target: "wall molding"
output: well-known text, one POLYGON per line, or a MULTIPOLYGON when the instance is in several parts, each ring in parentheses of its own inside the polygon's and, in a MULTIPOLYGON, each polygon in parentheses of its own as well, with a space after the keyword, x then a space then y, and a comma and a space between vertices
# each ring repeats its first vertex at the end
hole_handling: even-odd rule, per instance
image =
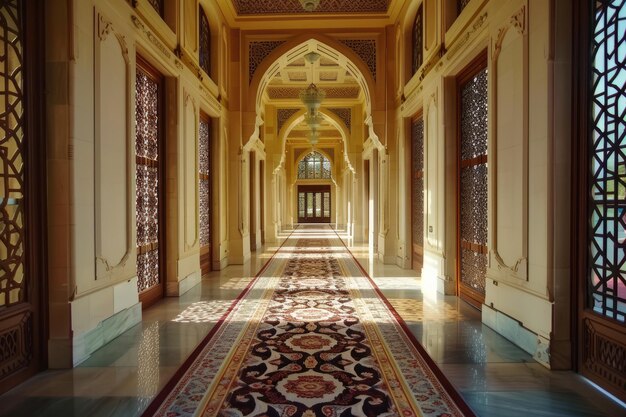
POLYGON ((495 267, 500 276, 513 278, 519 280, 528 281, 528 246, 529 238, 528 208, 529 145, 529 89, 528 76, 529 70, 527 21, 526 17, 527 7, 525 0, 522 6, 508 19, 507 23, 499 28, 495 37, 492 37, 491 72, 492 92, 490 96, 492 112, 490 127, 491 131, 491 157, 489 161, 491 166, 490 173, 493 183, 490 195, 492 207, 492 226, 490 231, 491 243, 489 265, 491 270, 495 267), (522 230, 521 243, 522 251, 512 263, 505 261, 499 250, 497 227, 498 223, 498 148, 498 95, 499 87, 498 83, 499 63, 504 42, 511 29, 522 37, 523 47, 522 51, 523 73, 522 98, 523 102, 522 123, 523 128, 522 139, 522 186, 522 230))
POLYGON ((119 274, 121 280, 135 274, 135 265, 128 265, 129 258, 134 257, 136 251, 134 243, 134 217, 133 170, 134 165, 132 158, 134 147, 132 120, 132 103, 131 86, 132 62, 125 36, 116 29, 110 20, 105 17, 102 13, 95 9, 96 21, 94 39, 94 139, 94 203, 96 207, 96 221, 94 233, 95 247, 95 279, 99 280, 119 274), (125 66, 125 106, 127 110, 125 124, 126 176, 125 180, 126 192, 126 234, 125 238, 126 246, 123 256, 119 259, 111 259, 111 255, 103 253, 102 243, 106 226, 102 226, 98 208, 102 204, 97 201, 102 190, 106 185, 102 183, 108 179, 101 177, 99 170, 101 163, 99 157, 100 153, 95 150, 102 144, 100 120, 102 90, 100 86, 101 80, 101 49, 103 44, 108 41, 110 33, 115 35, 125 66))

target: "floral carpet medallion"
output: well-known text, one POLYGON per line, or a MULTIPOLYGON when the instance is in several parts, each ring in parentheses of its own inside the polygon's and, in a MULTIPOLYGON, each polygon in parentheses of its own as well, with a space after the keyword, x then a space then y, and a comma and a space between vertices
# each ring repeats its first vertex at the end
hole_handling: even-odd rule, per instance
POLYGON ((355 261, 338 238, 332 238, 327 228, 328 239, 289 239, 270 263, 275 262, 274 267, 266 269, 252 287, 265 288, 243 297, 225 319, 224 323, 201 350, 182 376, 144 415, 168 416, 306 417, 407 416, 473 416, 471 412, 425 355, 416 348, 415 342, 365 274, 345 273, 355 270, 355 261))

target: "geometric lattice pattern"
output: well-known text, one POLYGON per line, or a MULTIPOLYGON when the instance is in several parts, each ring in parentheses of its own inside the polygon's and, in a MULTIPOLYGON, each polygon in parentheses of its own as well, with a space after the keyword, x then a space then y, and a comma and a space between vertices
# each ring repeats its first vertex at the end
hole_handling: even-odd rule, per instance
POLYGON ((332 112, 338 116, 344 123, 348 129, 349 130, 351 130, 351 108, 328 108, 328 110, 332 112))
POLYGON ((249 43, 249 51, 248 55, 249 59, 249 83, 252 79, 256 70, 262 61, 273 51, 278 47, 286 41, 253 41, 249 43))
POLYGON ((479 72, 461 87, 460 130, 460 201, 461 283, 484 295, 487 260, 488 216, 488 190, 487 186, 488 178, 487 161, 488 125, 487 121, 488 101, 488 87, 487 68, 479 72))
POLYGON ((277 112, 277 134, 281 130, 285 122, 296 113, 300 110, 296 109, 292 108, 293 109, 278 109, 277 112))
MULTIPOLYGON (((232 0, 233 4, 238 15, 284 14, 302 14, 306 13, 298 0, 232 0)), ((361 0, 357 1, 335 0, 322 0, 313 13, 383 13, 387 12, 391 0, 361 0)))
POLYGON ((298 179, 331 179, 331 164, 329 160, 321 154, 317 152, 312 152, 301 160, 298 166, 298 179))
POLYGON ((159 117, 159 83, 138 67, 136 74, 136 141, 135 145, 136 153, 136 215, 138 256, 137 254, 138 289, 142 292, 154 286, 159 284, 159 203, 159 143, 160 139, 159 128, 161 121, 159 117))
POLYGON ((201 119, 199 126, 199 195, 200 199, 199 216, 200 230, 199 237, 201 247, 210 244, 210 126, 208 122, 201 119))
POLYGON ((373 76, 374 80, 376 80, 377 71, 376 58, 377 58, 376 41, 374 40, 351 39, 347 40, 343 39, 339 41, 352 50, 355 54, 361 58, 368 68, 373 76))
POLYGON ((411 138, 412 152, 411 156, 412 168, 412 232, 413 236, 412 240, 413 244, 423 247, 424 239, 424 231, 423 227, 424 221, 424 179, 423 175, 424 167, 424 122, 422 116, 412 122, 411 129, 411 138))
POLYGON ((28 311, 21 320, 10 327, 2 330, 0 334, 0 380, 28 366, 31 362, 33 358, 33 342, 32 337, 33 333, 32 322, 32 314, 28 311))
POLYGON ((420 4, 417 11, 416 16, 414 23, 413 30, 412 55, 412 74, 415 74, 421 66, 423 62, 423 4, 420 4))
POLYGON ((591 109, 592 129, 590 137, 590 220, 590 249, 588 292, 588 305, 597 313, 624 323, 626 318, 626 113, 626 1, 603 0, 593 2, 595 8, 591 63, 593 85, 591 93, 592 101, 591 109))
POLYGON ((23 154, 24 138, 23 69, 23 49, 21 11, 21 1, 5 1, 0 2, 0 77, 3 81, 1 89, 0 106, 0 309, 21 303, 26 299, 26 282, 24 270, 24 168, 23 154))
POLYGON ((583 321, 582 337, 583 339, 582 360, 585 367, 604 380, 604 382, 617 388, 622 391, 626 389, 626 346, 613 338, 604 334, 604 331, 596 329, 594 321, 587 319, 583 321))
MULTIPOLYGON (((359 97, 360 89, 357 85, 353 87, 324 87, 324 91, 326 92, 326 98, 356 99, 359 97)), ((298 99, 301 88, 285 87, 268 87, 267 90, 268 97, 273 100, 282 99, 298 99)))
POLYGON ((200 68, 204 70, 207 75, 211 76, 210 53, 210 46, 211 40, 210 29, 208 19, 202 7, 199 7, 199 60, 200 68))

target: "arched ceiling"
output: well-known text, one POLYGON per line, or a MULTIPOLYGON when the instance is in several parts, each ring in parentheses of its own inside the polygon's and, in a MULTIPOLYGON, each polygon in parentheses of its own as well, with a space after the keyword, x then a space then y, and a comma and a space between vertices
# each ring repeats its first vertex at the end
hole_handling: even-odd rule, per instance
POLYGON ((311 83, 315 83, 318 87, 327 93, 322 106, 351 106, 363 101, 362 91, 356 79, 343 67, 332 60, 323 57, 311 65, 305 62, 304 58, 298 59, 276 73, 269 83, 265 91, 265 102, 277 106, 302 107, 299 97, 299 92, 311 83))
MULTIPOLYGON (((349 130, 351 126, 353 107, 358 104, 363 104, 365 100, 360 85, 351 73, 336 61, 321 56, 315 63, 308 63, 304 58, 300 58, 287 65, 274 75, 265 89, 263 101, 264 105, 276 106, 277 112, 277 128, 279 132, 286 120, 297 112, 304 111, 304 106, 300 100, 299 93, 312 83, 325 92, 326 96, 322 102, 322 109, 327 113, 334 113, 345 125, 349 130)), ((320 145, 328 145, 342 141, 342 133, 325 118, 318 129, 320 145)), ((286 139, 287 145, 308 144, 307 138, 310 127, 302 120, 300 123, 292 127, 286 139)))

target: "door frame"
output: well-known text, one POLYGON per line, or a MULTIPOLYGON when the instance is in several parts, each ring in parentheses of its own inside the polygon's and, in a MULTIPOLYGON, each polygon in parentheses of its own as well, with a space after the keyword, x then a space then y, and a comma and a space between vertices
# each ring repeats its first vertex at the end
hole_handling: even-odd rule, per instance
POLYGON ((139 293, 139 300, 142 304, 142 309, 146 309, 161 299, 165 297, 166 265, 166 237, 165 222, 167 210, 166 191, 166 161, 167 156, 166 149, 165 120, 166 113, 165 111, 166 87, 165 76, 160 72, 145 58, 138 53, 136 56, 136 69, 142 71, 152 78, 159 85, 158 92, 158 120, 161 121, 158 126, 159 142, 158 147, 159 151, 157 164, 159 171, 158 179, 159 183, 158 191, 159 205, 158 222, 159 226, 158 235, 159 267, 159 284, 139 293))
MULTIPOLYGON (((330 223, 332 218, 332 190, 330 184, 298 184, 296 192, 296 199, 297 215, 298 223, 330 223), (322 192, 320 193, 329 192, 329 203, 330 205, 329 210, 330 216, 328 217, 328 221, 312 221, 306 220, 306 216, 304 219, 299 217, 299 194, 302 192, 307 193, 311 193, 322 192)), ((327 219, 323 215, 324 206, 323 203, 323 193, 322 196, 322 218, 314 218, 317 219, 327 219)), ((305 207, 306 205, 306 197, 305 199, 305 207)), ((306 206, 305 211, 306 213, 306 206)))
MULTIPOLYGON (((481 310, 482 306, 485 301, 485 295, 468 287, 461 285, 461 180, 461 139, 462 134, 461 125, 461 108, 462 104, 461 95, 461 88, 479 72, 488 67, 488 54, 487 49, 483 49, 455 78, 456 88, 456 179, 456 270, 456 279, 457 294, 461 299, 467 302, 474 307, 481 310)), ((484 216, 488 216, 487 212, 484 216)), ((490 92, 487 92, 488 97, 490 92)))
POLYGON ((597 340, 598 335, 618 349, 626 350, 626 325, 608 317, 603 317, 587 307, 587 287, 589 268, 589 181, 589 139, 592 126, 590 119, 590 111, 591 61, 590 63, 592 20, 592 7, 587 0, 573 3, 573 25, 576 29, 572 38, 572 144, 572 155, 571 174, 572 178, 570 267, 572 272, 571 303, 572 365, 574 369, 623 401, 626 401, 626 390, 620 389, 617 380, 621 379, 622 388, 625 380, 596 360, 598 356, 596 351, 601 343, 597 340), (586 365, 585 357, 587 353, 585 349, 586 344, 593 346, 589 350, 593 356, 589 362, 597 369, 591 369, 586 365), (615 378, 612 386, 610 379, 615 378))

